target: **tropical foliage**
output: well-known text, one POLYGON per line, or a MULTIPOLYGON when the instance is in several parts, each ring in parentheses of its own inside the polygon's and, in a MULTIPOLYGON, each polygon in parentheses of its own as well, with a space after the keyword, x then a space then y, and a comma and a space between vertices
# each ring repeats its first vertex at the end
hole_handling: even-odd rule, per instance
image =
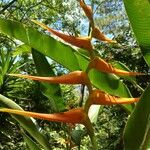
MULTIPOLYGON (((101 149, 105 149, 98 144, 98 142, 106 131, 104 130, 96 136, 94 129, 99 127, 104 127, 102 122, 97 121, 98 117, 98 113, 103 114, 110 106, 116 105, 113 113, 121 112, 125 120, 119 125, 122 126, 126 123, 123 135, 119 134, 120 138, 115 141, 116 148, 129 150, 131 149, 135 150, 140 149, 144 150, 149 148, 150 144, 150 124, 149 115, 150 117, 149 85, 145 90, 142 88, 148 85, 142 82, 148 78, 147 65, 149 66, 150 32, 149 24, 150 4, 149 0, 142 1, 138 0, 130 2, 129 0, 123 0, 125 8, 138 43, 141 50, 141 54, 139 48, 135 48, 132 42, 121 42, 121 37, 114 39, 115 35, 108 34, 107 36, 101 31, 94 13, 97 11, 96 6, 103 5, 104 1, 99 2, 97 1, 91 3, 91 5, 87 5, 83 0, 79 0, 76 4, 87 18, 83 20, 89 23, 87 36, 81 36, 77 33, 81 30, 75 29, 78 22, 73 22, 64 27, 70 26, 73 27, 67 31, 70 33, 74 30, 73 34, 67 34, 49 27, 43 23, 49 24, 49 20, 44 20, 40 19, 40 21, 33 20, 26 24, 15 21, 17 19, 9 20, 2 15, 0 19, 0 32, 3 37, 8 36, 8 39, 14 40, 19 46, 14 54, 16 56, 11 58, 9 50, 1 50, 0 71, 0 91, 1 89, 0 102, 1 106, 6 108, 1 108, 0 112, 7 112, 12 114, 13 118, 19 122, 19 127, 24 139, 30 149, 52 149, 48 139, 40 130, 34 118, 45 120, 52 122, 68 123, 62 126, 64 133, 60 133, 65 139, 64 132, 68 133, 65 141, 61 138, 57 138, 57 143, 66 144, 66 148, 70 149, 76 146, 80 149, 80 147, 85 148, 86 141, 80 141, 85 135, 89 135, 92 144, 86 148, 101 149), (20 85, 18 77, 39 81, 40 83, 35 84, 31 81, 20 79, 26 83, 29 82, 31 87, 36 88, 35 93, 39 96, 37 99, 41 98, 49 103, 51 111, 45 113, 38 109, 30 111, 24 111, 14 100, 14 90, 17 94, 20 85), (70 91, 64 96, 62 84, 70 85, 76 88, 70 92, 76 91, 79 91, 80 86, 73 86, 71 85, 81 84, 81 95, 78 104, 74 99, 71 108, 69 104, 71 98, 77 98, 71 95, 69 96, 70 91), (137 59, 139 58, 145 66, 134 66, 133 71, 128 68, 126 64, 132 69, 133 65, 128 62, 129 56, 123 57, 123 51, 128 50, 137 50, 131 55, 137 54, 137 59), (34 61, 35 67, 31 70, 25 71, 24 64, 17 62, 20 58, 19 54, 24 53, 32 53, 31 65, 34 61), (35 27, 31 27, 32 22, 38 25, 49 32, 50 36, 44 33, 38 31, 35 27), (112 54, 117 61, 126 58, 121 62, 108 59, 112 54), (57 67, 62 68, 61 75, 58 74, 57 67), (129 117, 127 123, 125 118, 128 113, 129 117), (111 54, 108 53, 108 49, 112 49, 111 54), (54 61, 62 66, 55 65, 54 61), (17 93, 13 88, 17 87, 17 93), (95 128, 92 123, 97 124, 95 128), (125 46, 126 43, 130 46, 125 46), (54 69, 53 65, 55 66, 56 70, 54 69), (14 82, 14 85, 10 87, 14 82)), ((64 6, 64 3, 58 1, 59 5, 52 3, 48 4, 55 7, 51 12, 56 15, 55 19, 51 18, 51 20, 56 22, 56 25, 61 25, 57 19, 59 11, 55 12, 58 6, 64 6)), ((114 6, 113 2, 107 1, 104 6, 106 12, 109 11, 106 6, 114 6)), ((40 7, 44 7, 48 2, 41 2, 36 4, 40 7)), ((109 147, 105 145, 107 149, 115 148, 110 143, 109 147)), ((0 12, 7 10, 7 4, 0 12)), ((22 20, 26 15, 17 17, 22 20)), ((112 21, 110 27, 115 28, 112 21)), ((31 57, 28 54, 26 61, 31 57)), ((130 59, 131 63, 134 63, 134 60, 130 59)), ((67 7, 66 12, 71 10, 67 7)), ((8 45, 13 48, 16 46, 8 45)), ((108 138, 111 139, 111 133, 108 138)), ((131 37, 129 40, 134 41, 131 37)), ((80 34, 86 33, 82 31, 80 34)), ((43 103, 43 107, 47 106, 43 103)), ((21 5, 24 2, 20 1, 21 5)), ((50 124, 46 122, 45 125, 50 124)), ((110 122, 108 120, 104 122, 110 122)), ((64 32, 67 30, 63 29, 64 32)))

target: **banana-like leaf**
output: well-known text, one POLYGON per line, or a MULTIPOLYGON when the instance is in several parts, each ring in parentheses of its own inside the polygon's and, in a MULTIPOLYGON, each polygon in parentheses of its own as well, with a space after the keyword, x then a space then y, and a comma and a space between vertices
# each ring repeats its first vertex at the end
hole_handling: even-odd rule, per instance
POLYGON ((74 54, 72 51, 74 50, 70 48, 70 46, 64 44, 45 34, 43 34, 39 32, 33 28, 27 27, 18 22, 9 20, 7 20, 0 18, 0 32, 15 38, 23 42, 27 45, 34 48, 43 54, 50 57, 54 60, 61 64, 67 68, 71 70, 78 70, 79 68, 78 63, 74 54))
POLYGON ((127 122, 124 133, 124 142, 125 150, 146 150, 150 141, 150 85, 149 85, 143 94, 141 98, 137 104, 133 112, 127 122))
POLYGON ((23 137, 25 142, 26 142, 28 147, 29 147, 30 150, 42 150, 30 137, 23 132, 22 133, 23 137))
MULTIPOLYGON (((42 87, 43 93, 49 100, 51 105, 51 109, 52 108, 54 112, 59 112, 65 109, 64 101, 63 101, 61 93, 61 89, 59 85, 60 84, 54 84, 42 83, 42 87)), ((52 69, 44 55, 43 55, 37 51, 33 49, 32 48, 32 53, 33 59, 35 63, 36 69, 39 75, 42 76, 55 76, 55 75, 52 69)))
POLYGON ((150 66, 150 1, 148 0, 124 0, 124 2, 126 10, 128 16, 133 30, 141 48, 143 54, 145 59, 149 66, 150 66))
POLYGON ((93 85, 96 85, 94 86, 101 89, 102 87, 104 91, 110 94, 115 95, 121 97, 127 97, 131 96, 128 90, 125 86, 122 81, 120 81, 118 77, 112 74, 100 73, 96 69, 92 69, 91 71, 90 69, 89 76, 91 81, 93 85), (110 90, 109 88, 108 90, 107 85, 105 85, 105 82, 109 82, 107 84, 110 84, 108 85, 112 88, 110 90), (112 80, 112 79, 116 79, 117 80, 112 80), (119 90, 118 87, 121 87, 119 90))
MULTIPOLYGON (((25 117, 16 115, 12 115, 20 124, 24 129, 30 133, 35 140, 43 146, 46 150, 50 150, 50 146, 48 142, 48 138, 47 140, 46 137, 41 133, 40 132, 36 124, 35 125, 35 120, 33 120, 30 118, 25 117)), ((22 110, 22 108, 13 101, 0 94, 0 105, 4 107, 15 109, 22 110)))
MULTIPOLYGON (((131 97, 131 95, 129 91, 122 81, 120 81, 118 77, 112 74, 99 73, 97 70, 93 69, 89 72, 89 77, 91 81, 92 84, 97 88, 101 89, 106 92, 110 94, 115 95, 121 97, 131 97), (107 82, 111 88, 108 89, 106 84, 104 83, 107 82)), ((122 105, 126 110, 128 113, 132 112, 133 108, 134 107, 130 104, 126 105, 122 105)))

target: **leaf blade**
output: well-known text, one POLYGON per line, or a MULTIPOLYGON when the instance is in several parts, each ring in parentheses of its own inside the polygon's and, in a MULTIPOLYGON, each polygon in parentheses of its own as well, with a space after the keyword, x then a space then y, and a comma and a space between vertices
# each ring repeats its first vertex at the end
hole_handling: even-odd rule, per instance
POLYGON ((150 103, 149 99, 150 95, 150 85, 149 85, 143 94, 141 98, 137 104, 133 112, 128 120, 127 124, 125 128, 124 135, 124 139, 125 149, 130 150, 130 149, 134 150, 139 149, 143 149, 145 143, 148 132, 150 129, 150 103))
MULTIPOLYGON (((62 98, 61 92, 61 88, 60 88, 59 84, 55 84, 41 83, 42 87, 43 93, 49 100, 52 106, 53 110, 53 111, 58 112, 63 111, 61 110, 65 110, 65 107, 64 102, 62 98)), ((36 69, 39 75, 42 76, 55 76, 55 75, 51 67, 46 59, 44 55, 43 55, 37 51, 33 49, 32 48, 32 53, 33 59, 35 63, 36 69)))
POLYGON ((124 3, 126 10, 128 16, 133 30, 141 48, 143 54, 145 59, 149 66, 150 66, 150 33, 150 15, 150 1, 148 0, 140 1, 142 0, 131 0, 133 1, 128 0, 124 0, 124 3))
POLYGON ((35 48, 37 50, 41 53, 51 58, 61 64, 67 68, 71 70, 78 70, 79 68, 79 66, 76 58, 73 52, 74 50, 70 46, 66 45, 63 43, 59 42, 51 37, 47 35, 43 34, 39 32, 33 28, 24 26, 24 25, 20 23, 15 21, 7 20, 0 18, 0 32, 4 34, 6 34, 23 42, 31 47, 35 48), (68 58, 70 59, 67 59, 68 58))

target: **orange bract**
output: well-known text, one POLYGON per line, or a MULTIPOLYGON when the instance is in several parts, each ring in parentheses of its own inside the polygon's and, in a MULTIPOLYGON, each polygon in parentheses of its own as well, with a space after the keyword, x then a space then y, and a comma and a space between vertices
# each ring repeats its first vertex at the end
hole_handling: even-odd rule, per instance
POLYGON ((113 73, 117 75, 146 75, 144 73, 132 72, 125 71, 120 69, 114 68, 113 66, 102 59, 98 57, 95 57, 91 62, 89 65, 90 68, 94 68, 102 72, 111 73, 113 73))
POLYGON ((93 20, 93 13, 91 7, 85 4, 83 0, 80 0, 79 2, 81 7, 84 11, 86 15, 91 22, 91 23, 95 22, 93 20))
POLYGON ((23 111, 11 109, 3 108, 4 109, 0 109, 0 112, 5 112, 13 114, 21 115, 23 116, 32 117, 34 118, 46 120, 56 122, 73 123, 73 124, 75 123, 82 124, 86 124, 86 121, 88 117, 82 108, 73 109, 66 112, 57 113, 51 114, 37 113, 33 112, 23 111))
POLYGON ((73 72, 72 72, 68 74, 56 77, 46 77, 32 76, 28 75, 16 74, 10 74, 8 75, 19 77, 25 78, 29 79, 36 80, 43 82, 53 83, 66 84, 88 84, 88 78, 85 72, 79 71, 75 71, 73 72))
POLYGON ((53 29, 52 29, 45 25, 37 21, 33 20, 32 20, 33 22, 39 25, 43 28, 47 30, 51 33, 57 36, 66 42, 73 45, 73 46, 77 46, 77 47, 89 50, 92 50, 93 48, 92 44, 91 43, 91 37, 76 37, 67 35, 59 32, 53 29))
POLYGON ((114 96, 110 95, 107 93, 105 93, 99 90, 93 90, 90 96, 91 102, 94 104, 102 105, 106 105, 121 104, 128 104, 136 102, 140 99, 138 98, 121 98, 114 96))
POLYGON ((117 43, 117 42, 111 39, 110 39, 103 34, 98 28, 99 27, 96 27, 92 28, 92 37, 93 37, 101 41, 104 41, 108 43, 117 43))

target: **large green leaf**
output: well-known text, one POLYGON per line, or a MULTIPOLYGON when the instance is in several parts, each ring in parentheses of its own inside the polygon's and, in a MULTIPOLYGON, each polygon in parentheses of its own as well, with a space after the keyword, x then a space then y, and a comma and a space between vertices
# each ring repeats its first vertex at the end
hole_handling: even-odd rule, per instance
MULTIPOLYGON (((40 133, 39 129, 35 123, 35 121, 34 121, 30 118, 17 115, 12 115, 20 124, 25 130, 29 132, 31 136, 41 144, 46 150, 50 150, 50 146, 47 139, 46 138, 42 133, 40 133)), ((22 110, 22 108, 14 102, 11 100, 0 94, 0 105, 4 107, 15 109, 22 110)))
POLYGON ((137 104, 126 125, 124 135, 124 140, 125 150, 146 150, 146 146, 147 148, 150 141, 150 85, 149 85, 143 94, 140 100, 137 104))
POLYGON ((120 81, 118 77, 112 74, 100 73, 98 73, 100 72, 94 69, 93 69, 89 72, 89 76, 91 80, 92 84, 94 84, 97 88, 102 89, 107 92, 113 95, 119 96, 122 97, 127 97, 132 96, 129 93, 128 89, 125 86, 122 81, 120 81), (107 85, 108 83, 110 88, 111 87, 109 90, 106 84, 104 83, 108 82, 107 85))
POLYGON ((77 60, 73 52, 72 51, 74 50, 70 48, 70 46, 64 44, 47 35, 43 34, 39 32, 33 28, 27 27, 18 22, 9 20, 1 19, 0 20, 0 32, 15 38, 34 48, 43 54, 50 57, 67 68, 71 70, 78 70, 79 68, 77 60))
POLYGON ((28 135, 23 132, 22 133, 23 137, 25 142, 26 142, 28 147, 29 147, 30 150, 43 150, 39 147, 40 146, 36 144, 28 135))
MULTIPOLYGON (((128 89, 124 84, 122 81, 120 81, 118 77, 112 74, 101 73, 98 71, 94 69, 92 69, 89 73, 89 77, 91 81, 91 82, 95 87, 100 89, 110 94, 115 95, 121 97, 131 97, 131 95, 128 89), (106 83, 108 84, 105 84, 106 83)), ((122 105, 124 109, 125 108, 128 113, 132 112, 133 108, 134 107, 130 104, 128 105, 122 105)))
POLYGON ((124 2, 127 14, 131 23, 132 27, 138 42, 139 42, 139 44, 143 53, 144 57, 150 67, 150 1, 148 0, 124 0, 124 2))
MULTIPOLYGON (((63 111, 65 108, 63 98, 62 100, 61 90, 60 86, 57 84, 43 83, 41 84, 42 86, 42 90, 44 95, 49 99, 51 106, 51 108, 54 110, 52 111, 58 112, 63 111)), ((32 55, 35 63, 36 69, 39 75, 42 76, 55 76, 54 72, 48 62, 44 55, 43 55, 37 51, 33 49, 32 50, 32 55)))

